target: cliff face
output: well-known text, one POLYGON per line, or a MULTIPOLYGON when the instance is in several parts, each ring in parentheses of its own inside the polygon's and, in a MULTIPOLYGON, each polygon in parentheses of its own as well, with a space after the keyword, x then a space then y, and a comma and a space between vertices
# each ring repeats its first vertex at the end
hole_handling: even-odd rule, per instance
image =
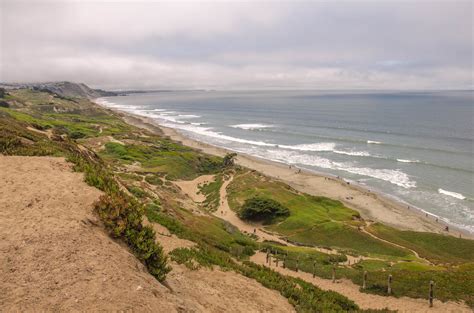
POLYGON ((0 84, 0 88, 12 89, 21 88, 28 88, 56 94, 62 97, 73 98, 85 98, 92 99, 100 97, 111 96, 116 96, 118 93, 103 90, 99 89, 93 89, 82 83, 76 83, 64 81, 64 82, 31 83, 21 84, 0 84))

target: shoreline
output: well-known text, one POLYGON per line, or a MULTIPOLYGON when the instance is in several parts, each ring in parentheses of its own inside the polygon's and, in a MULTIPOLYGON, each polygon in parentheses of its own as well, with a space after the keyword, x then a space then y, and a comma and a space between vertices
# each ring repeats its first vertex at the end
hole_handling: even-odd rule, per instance
MULTIPOLYGON (((474 234, 446 222, 441 219, 437 222, 433 215, 418 208, 410 206, 387 195, 347 181, 342 178, 338 178, 325 174, 296 167, 273 161, 266 160, 242 153, 237 151, 236 164, 262 173, 287 184, 298 191, 317 196, 323 196, 340 201, 348 207, 358 211, 365 220, 382 223, 400 230, 408 230, 435 233, 470 239, 474 239, 474 234), (449 226, 449 233, 444 230, 445 226, 449 226)), ((128 123, 134 126, 163 134, 173 140, 181 143, 186 146, 199 150, 205 153, 222 157, 226 154, 235 151, 198 141, 181 134, 178 130, 161 125, 153 119, 97 104, 100 106, 117 113, 128 123)))

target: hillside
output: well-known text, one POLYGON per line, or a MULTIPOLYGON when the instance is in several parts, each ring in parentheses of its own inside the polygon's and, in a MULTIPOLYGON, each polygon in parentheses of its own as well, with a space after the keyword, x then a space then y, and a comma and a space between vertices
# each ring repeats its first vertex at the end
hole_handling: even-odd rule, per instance
POLYGON ((93 89, 82 83, 76 83, 64 81, 65 82, 52 82, 40 83, 8 84, 4 84, 0 83, 0 88, 10 89, 27 88, 41 91, 57 95, 61 97, 72 98, 84 98, 91 99, 108 96, 116 96, 118 93, 103 90, 99 89, 93 89))
MULTIPOLYGON (((11 281, 1 292, 7 296, 0 299, 3 308, 20 308, 21 297, 13 301, 18 292, 28 293, 26 284, 15 290, 14 280, 31 282, 27 267, 38 268, 38 260, 19 253, 14 263, 26 263, 22 271, 9 271, 11 256, 29 228, 44 232, 44 239, 31 243, 44 245, 46 260, 55 246, 76 248, 73 244, 53 243, 58 237, 48 237, 50 227, 91 232, 86 243, 70 234, 71 242, 84 243, 84 253, 67 252, 77 257, 73 262, 45 263, 44 272, 53 277, 60 272, 65 282, 62 288, 98 283, 99 295, 111 293, 110 309, 134 308, 134 301, 144 301, 140 308, 151 310, 160 303, 180 311, 287 312, 293 310, 300 312, 384 310, 447 312, 470 312, 473 305, 474 284, 468 278, 474 274, 474 241, 429 233, 401 231, 363 219, 358 212, 346 207, 340 202, 299 192, 281 182, 241 166, 229 164, 220 157, 205 154, 167 138, 156 126, 134 119, 139 128, 126 123, 120 114, 101 108, 84 98, 66 99, 41 90, 8 90, 2 101, 8 105, 0 109, 0 150, 4 176, 1 195, 1 212, 15 231, 3 233, 4 243, 1 251, 8 258, 2 266, 11 281), (242 204, 254 197, 264 197, 288 209, 288 215, 268 220, 266 225, 243 220, 238 217, 242 204), (74 273, 88 273, 87 266, 98 264, 91 273, 101 273, 101 265, 115 269, 110 275, 123 284, 115 289, 100 281, 100 276, 69 276, 66 270, 76 265, 84 265, 74 273), (127 290, 136 283, 139 291, 157 290, 158 300, 130 293, 129 298, 120 294, 119 289, 127 290), (428 309, 427 290, 430 280, 436 281, 435 308, 428 309), (394 276, 391 293, 387 294, 387 274, 394 276), (362 288, 363 272, 368 272, 367 288, 362 288), (76 201, 83 194, 91 194, 88 201, 76 201), (89 244, 117 249, 91 249, 89 244), (45 203, 28 207, 37 198, 45 203), (11 195, 24 188, 19 199, 11 195), (64 202, 59 202, 61 193, 65 193, 64 202), (71 173, 71 165, 74 170, 84 174, 71 173), (17 206, 24 210, 10 210, 17 206), (109 256, 108 262, 101 253, 109 256)), ((86 310, 96 304, 97 299, 89 293, 89 306, 71 307, 86 310)), ((49 296, 58 296, 58 290, 52 286, 49 296)), ((44 283, 38 275, 36 284, 44 283)))

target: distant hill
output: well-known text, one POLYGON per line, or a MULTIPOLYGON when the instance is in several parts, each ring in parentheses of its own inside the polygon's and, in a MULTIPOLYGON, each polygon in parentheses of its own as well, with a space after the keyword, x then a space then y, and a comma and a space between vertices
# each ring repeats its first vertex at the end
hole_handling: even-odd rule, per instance
POLYGON ((86 98, 91 99, 108 96, 115 96, 119 93, 109 91, 105 91, 100 89, 93 89, 82 83, 76 83, 64 81, 65 82, 29 83, 5 84, 0 83, 0 88, 10 89, 27 88, 44 91, 49 93, 53 93, 58 95, 62 97, 71 98, 86 98))

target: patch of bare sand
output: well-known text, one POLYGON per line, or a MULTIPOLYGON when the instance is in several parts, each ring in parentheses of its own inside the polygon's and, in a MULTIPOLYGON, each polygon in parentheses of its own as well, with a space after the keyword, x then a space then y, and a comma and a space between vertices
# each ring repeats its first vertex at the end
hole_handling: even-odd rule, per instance
MULTIPOLYGON (((192 271, 177 265, 169 275, 168 282, 173 288, 173 292, 156 281, 127 249, 111 239, 102 229, 92 212, 92 205, 101 192, 83 183, 83 174, 72 172, 69 164, 62 158, 40 157, 0 157, 0 276, 2 280, 0 287, 0 311, 121 311, 176 312, 279 312, 289 312, 293 311, 287 300, 276 292, 265 288, 256 282, 232 272, 200 270, 192 271)), ((157 238, 167 250, 191 244, 180 239, 169 244, 169 236, 162 235, 157 238)), ((166 234, 162 228, 157 230, 166 234)))
POLYGON ((289 312, 295 312, 294 308, 276 291, 267 290, 263 294, 261 285, 256 281, 232 272, 226 272, 219 270, 210 270, 202 269, 198 271, 191 271, 182 266, 174 266, 173 270, 169 275, 169 284, 178 296, 184 297, 195 302, 202 312, 239 312, 243 313, 260 312, 284 313, 289 312))
POLYGON ((43 311, 58 310, 62 311, 105 310, 144 310, 163 309, 177 311, 184 301, 177 299, 148 273, 140 262, 123 247, 109 238, 100 227, 93 226, 98 222, 92 212, 92 204, 99 197, 100 192, 84 183, 82 174, 72 172, 69 164, 63 158, 39 157, 0 157, 0 258, 2 283, 0 289, 0 311, 43 311))
POLYGON ((211 182, 213 182, 215 179, 214 175, 202 175, 193 180, 189 181, 179 181, 173 182, 178 186, 179 186, 183 193, 189 196, 193 201, 198 202, 202 202, 206 200, 206 196, 201 193, 200 192, 199 187, 204 184, 211 182))

